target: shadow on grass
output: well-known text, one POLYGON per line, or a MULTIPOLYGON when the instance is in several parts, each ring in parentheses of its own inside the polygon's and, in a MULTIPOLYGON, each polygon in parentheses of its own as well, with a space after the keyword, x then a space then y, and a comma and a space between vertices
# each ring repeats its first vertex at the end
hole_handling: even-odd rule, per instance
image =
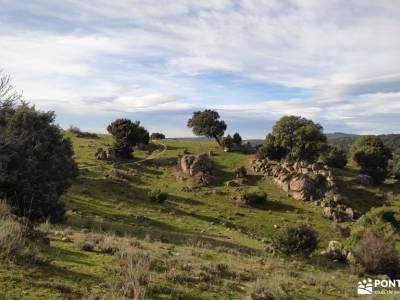
POLYGON ((339 185, 339 190, 343 192, 347 197, 348 199, 343 202, 347 205, 360 211, 362 214, 368 211, 373 207, 382 206, 386 201, 385 193, 392 190, 384 184, 380 186, 364 186, 357 183, 355 177, 360 174, 357 170, 348 168, 342 170, 335 170, 336 175, 340 178, 339 185))
POLYGON ((284 203, 281 202, 277 200, 273 200, 267 199, 267 202, 264 204, 255 204, 250 207, 255 208, 262 210, 269 210, 278 212, 291 211, 296 211, 300 213, 303 213, 304 211, 303 209, 284 203))
POLYGON ((178 203, 182 203, 184 204, 198 206, 198 205, 202 205, 205 204, 200 201, 188 198, 186 198, 179 196, 178 196, 175 195, 170 197, 170 200, 178 203))
POLYGON ((334 261, 325 257, 319 256, 314 256, 308 259, 303 259, 304 263, 311 265, 319 269, 320 270, 331 272, 332 271, 339 270, 348 269, 348 267, 344 262, 334 261))
MULTIPOLYGON (((92 218, 90 222, 91 229, 95 231, 106 232, 112 232, 121 236, 132 236, 138 239, 152 238, 150 240, 161 241, 166 241, 169 243, 177 245, 183 245, 194 244, 193 241, 200 241, 205 244, 208 245, 207 248, 214 249, 218 247, 224 247, 233 249, 243 253, 254 255, 262 255, 263 251, 249 247, 236 244, 232 242, 216 239, 215 236, 203 233, 199 233, 167 224, 159 221, 151 220, 147 218, 143 221, 137 222, 137 224, 128 224, 116 221, 112 222, 103 221, 92 218)), ((76 229, 80 229, 88 225, 87 217, 83 220, 76 216, 67 220, 67 225, 76 229)), ((180 212, 178 208, 176 211, 177 214, 182 213, 203 220, 209 220, 220 221, 214 218, 209 218, 205 216, 194 215, 183 212, 180 212)), ((238 225, 232 224, 233 228, 238 225)))

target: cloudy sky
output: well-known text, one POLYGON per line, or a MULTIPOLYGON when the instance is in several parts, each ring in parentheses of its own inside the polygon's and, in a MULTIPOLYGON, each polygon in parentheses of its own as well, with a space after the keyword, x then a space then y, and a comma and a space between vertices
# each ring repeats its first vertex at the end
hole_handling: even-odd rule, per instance
POLYGON ((197 1, 189 0, 90 0, 86 1, 74 0, 0 0, 0 68, 12 76, 14 85, 23 92, 25 99, 43 110, 56 110, 57 122, 64 127, 73 124, 87 130, 103 132, 108 123, 119 116, 141 121, 151 132, 160 131, 170 136, 191 136, 185 124, 193 111, 208 108, 217 109, 228 124, 228 133, 238 131, 246 138, 263 138, 280 116, 289 114, 300 115, 320 122, 326 132, 341 131, 355 133, 387 133, 400 131, 400 5, 398 0, 326 0, 241 0, 236 1, 214 0, 197 1))

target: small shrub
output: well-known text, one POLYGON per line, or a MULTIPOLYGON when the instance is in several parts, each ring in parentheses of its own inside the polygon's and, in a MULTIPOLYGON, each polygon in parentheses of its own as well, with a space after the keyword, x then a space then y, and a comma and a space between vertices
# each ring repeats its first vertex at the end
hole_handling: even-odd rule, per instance
POLYGON ((0 200, 0 259, 4 259, 8 261, 23 262, 35 262, 40 263, 48 260, 44 253, 49 243, 48 238, 42 233, 36 230, 29 224, 20 222, 18 218, 11 213, 11 208, 4 202, 0 200))
POLYGON ((101 240, 100 240, 97 246, 99 251, 103 253, 110 254, 115 254, 120 248, 120 243, 114 235, 107 235, 101 240))
POLYGON ((386 274, 390 276, 393 276, 397 274, 399 269, 399 264, 397 251, 396 251, 394 242, 380 238, 371 232, 364 233, 364 235, 356 245, 353 251, 356 263, 360 264, 367 273, 372 274, 386 274))
POLYGON ((318 244, 318 233, 308 225, 304 224, 298 225, 292 225, 279 229, 274 235, 272 239, 273 244, 274 248, 285 254, 292 254, 304 256, 307 256, 313 252, 316 248, 318 244))
POLYGON ((69 132, 73 134, 77 137, 84 138, 98 138, 98 135, 94 133, 80 131, 82 130, 78 127, 74 126, 71 125, 68 129, 68 133, 69 132))
POLYGON ((133 248, 128 247, 116 253, 116 257, 118 261, 118 267, 116 271, 116 281, 114 287, 113 286, 115 296, 122 297, 116 299, 128 299, 145 300, 150 279, 150 272, 151 260, 148 254, 133 248))
POLYGON ((230 269, 228 265, 224 263, 218 263, 216 264, 204 265, 200 267, 200 269, 207 273, 215 275, 219 275, 221 276, 226 275, 230 275, 231 273, 230 269))
POLYGON ((6 259, 14 260, 20 256, 24 250, 25 243, 23 235, 23 225, 16 221, 10 218, 2 219, 0 223, 0 254, 1 258, 6 259))
POLYGON ((70 125, 70 126, 67 131, 75 135, 80 134, 78 133, 82 133, 81 132, 80 128, 76 126, 70 125))
POLYGON ((245 192, 242 198, 243 198, 243 202, 247 205, 257 205, 266 203, 267 199, 267 195, 265 192, 259 191, 247 191, 249 192, 245 192))
POLYGON ((190 272, 186 271, 179 271, 175 269, 171 269, 166 275, 166 279, 172 282, 182 284, 188 283, 192 283, 196 281, 194 277, 192 276, 190 272))
POLYGON ((153 190, 148 193, 149 200, 153 202, 162 204, 163 202, 167 200, 168 196, 168 193, 164 192, 162 192, 159 190, 153 190))
POLYGON ((268 280, 257 281, 253 290, 249 295, 248 300, 278 300, 289 299, 290 294, 290 287, 288 284, 287 278, 275 277, 268 280))
POLYGON ((88 238, 88 235, 80 235, 74 239, 74 243, 77 248, 84 251, 91 251, 94 249, 95 245, 95 244, 92 240, 88 238))

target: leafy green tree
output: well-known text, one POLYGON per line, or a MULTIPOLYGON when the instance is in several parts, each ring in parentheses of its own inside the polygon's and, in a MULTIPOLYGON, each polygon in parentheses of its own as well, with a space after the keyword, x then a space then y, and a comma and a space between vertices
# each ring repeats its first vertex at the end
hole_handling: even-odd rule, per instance
POLYGON ((158 140, 165 139, 165 135, 161 133, 153 133, 150 135, 150 139, 154 140, 158 140))
POLYGON ((192 118, 189 119, 187 126, 192 129, 193 133, 198 136, 204 136, 210 138, 214 138, 220 146, 221 144, 221 140, 227 127, 226 123, 222 120, 220 120, 220 117, 217 111, 206 109, 208 110, 194 112, 192 118))
POLYGON ((234 144, 233 139, 229 134, 222 140, 222 145, 223 147, 229 149, 227 150, 231 150, 234 144))
POLYGON ((60 196, 71 186, 74 177, 78 174, 77 167, 73 159, 73 152, 71 142, 64 137, 59 127, 54 124, 55 116, 53 112, 45 112, 39 111, 25 103, 17 104, 11 99, 3 99, 0 109, 0 198, 5 199, 11 206, 15 214, 26 217, 33 221, 39 221, 48 219, 52 222, 61 221, 64 215, 64 206, 59 200, 60 196))
POLYGON ((117 119, 110 124, 107 128, 107 130, 114 138, 114 143, 113 147, 119 156, 124 157, 130 157, 133 150, 133 146, 140 144, 148 144, 150 139, 148 131, 143 127, 141 126, 139 121, 133 122, 128 119, 117 119))
POLYGON ((258 149, 256 154, 257 158, 262 158, 260 159, 268 158, 274 160, 280 160, 287 156, 287 150, 284 148, 280 146, 275 143, 275 138, 272 134, 268 134, 266 139, 265 140, 263 145, 258 149))
POLYGON ((241 146, 242 142, 242 138, 239 133, 236 132, 233 136, 232 139, 233 139, 233 143, 237 146, 241 146))
POLYGON ((370 135, 361 136, 355 141, 351 147, 351 154, 352 158, 357 164, 361 169, 364 174, 371 176, 375 184, 383 183, 388 175, 388 161, 392 156, 391 150, 383 144, 382 140, 376 136, 370 135))
POLYGON ((346 166, 347 162, 347 156, 345 151, 338 148, 334 146, 328 145, 327 145, 325 149, 321 152, 320 159, 322 162, 330 167, 338 168, 342 169, 346 166))
POLYGON ((271 135, 274 137, 274 147, 285 149, 287 158, 293 160, 304 160, 313 161, 317 159, 321 150, 326 144, 326 137, 322 131, 323 129, 321 125, 305 118, 294 116, 284 116, 273 127, 271 135))

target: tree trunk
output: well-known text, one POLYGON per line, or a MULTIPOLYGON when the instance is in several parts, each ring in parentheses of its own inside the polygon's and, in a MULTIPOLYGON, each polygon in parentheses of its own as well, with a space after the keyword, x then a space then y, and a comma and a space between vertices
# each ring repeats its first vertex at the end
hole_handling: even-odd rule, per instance
POLYGON ((217 142, 219 146, 221 146, 221 142, 219 138, 216 136, 214 136, 214 137, 217 142))

